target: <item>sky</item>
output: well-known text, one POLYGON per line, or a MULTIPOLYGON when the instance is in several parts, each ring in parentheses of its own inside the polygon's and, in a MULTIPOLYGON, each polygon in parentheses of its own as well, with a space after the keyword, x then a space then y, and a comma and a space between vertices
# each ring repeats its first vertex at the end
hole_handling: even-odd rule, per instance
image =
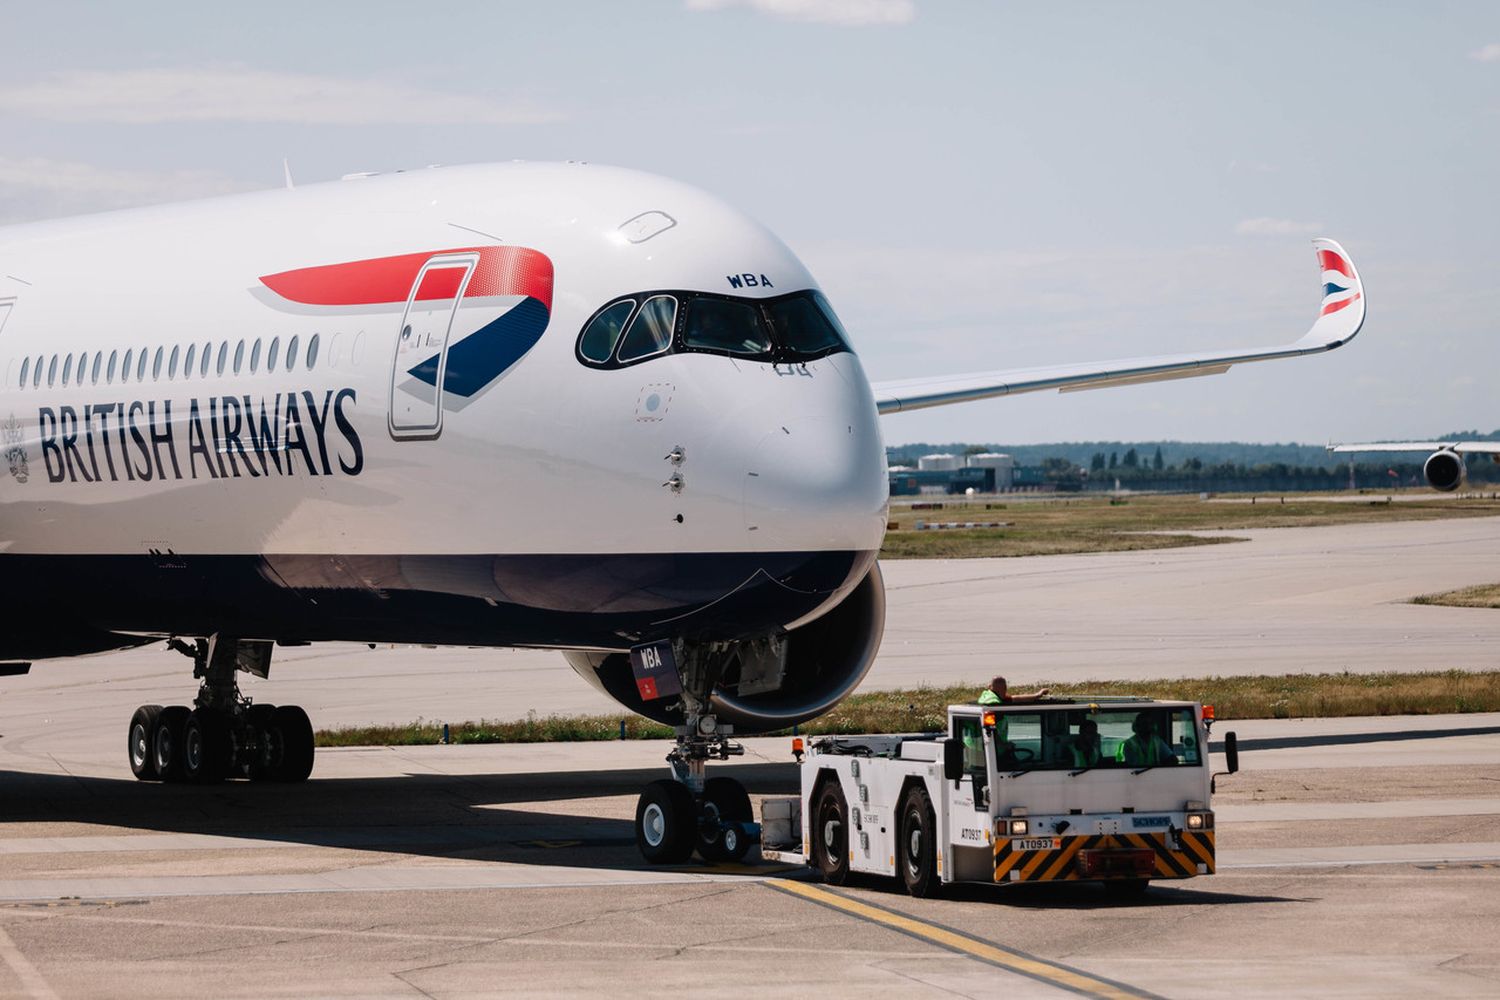
POLYGON ((921 0, 670 0, 444 3, 7 3, 0 97, 0 224, 280 186, 285 158, 299 185, 361 171, 515 159, 577 159, 657 171, 714 192, 770 227, 803 258, 840 314, 872 380, 1292 341, 1311 325, 1321 294, 1311 237, 1339 238, 1361 269, 1370 310, 1359 339, 1329 356, 1240 367, 1220 377, 1063 395, 1046 393, 882 417, 887 442, 1119 440, 1365 441, 1500 427, 1493 385, 1500 325, 1496 185, 1500 175, 1500 5, 1489 3, 1028 3, 921 0))

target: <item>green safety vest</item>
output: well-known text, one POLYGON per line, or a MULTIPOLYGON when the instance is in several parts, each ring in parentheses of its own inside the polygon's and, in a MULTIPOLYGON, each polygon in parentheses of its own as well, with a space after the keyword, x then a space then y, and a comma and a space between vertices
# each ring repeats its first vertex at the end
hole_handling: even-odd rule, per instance
POLYGON ((1002 703, 1000 698, 991 690, 987 688, 980 693, 977 699, 977 703, 981 705, 996 705, 1002 703))
POLYGON ((1160 765, 1163 761, 1161 750, 1165 745, 1163 741, 1153 736, 1145 741, 1138 736, 1132 736, 1121 743, 1116 750, 1115 757, 1116 761, 1123 763, 1127 761, 1127 746, 1134 750, 1133 756, 1137 759, 1137 763, 1142 766, 1160 765))
POLYGON ((1098 746, 1092 746, 1085 749, 1074 745, 1071 749, 1074 765, 1078 767, 1090 767, 1095 766, 1099 763, 1101 756, 1098 746))

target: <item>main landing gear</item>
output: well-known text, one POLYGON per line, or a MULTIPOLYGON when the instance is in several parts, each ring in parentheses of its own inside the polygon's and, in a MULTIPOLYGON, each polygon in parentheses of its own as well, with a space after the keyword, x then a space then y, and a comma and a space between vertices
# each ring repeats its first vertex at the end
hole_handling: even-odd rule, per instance
POLYGON ((642 793, 637 804, 635 824, 637 846, 646 860, 654 864, 675 864, 685 862, 695 850, 707 862, 738 862, 759 837, 748 794, 740 782, 728 777, 705 778, 706 764, 709 759, 724 760, 744 753, 744 747, 730 739, 732 727, 720 725, 709 711, 709 695, 722 660, 711 649, 680 657, 685 725, 676 728, 676 745, 666 758, 673 777, 652 782, 642 793))
POLYGON ((138 780, 207 783, 234 777, 284 782, 302 782, 310 775, 314 756, 313 730, 307 715, 299 706, 252 705, 238 690, 235 674, 240 669, 263 677, 268 674, 272 642, 238 640, 217 635, 190 643, 173 638, 168 645, 194 660, 194 677, 202 679, 194 707, 149 705, 136 708, 128 730, 128 753, 132 771, 138 780))

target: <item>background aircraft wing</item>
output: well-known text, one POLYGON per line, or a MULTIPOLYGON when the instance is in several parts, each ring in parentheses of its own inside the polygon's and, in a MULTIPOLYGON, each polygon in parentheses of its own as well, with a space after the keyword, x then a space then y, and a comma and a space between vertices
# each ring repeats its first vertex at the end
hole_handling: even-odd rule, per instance
POLYGON ((1336 453, 1415 452, 1430 452, 1444 450, 1462 453, 1500 454, 1500 441, 1430 441, 1426 442, 1378 442, 1374 443, 1329 445, 1328 450, 1336 453))
POLYGON ((1313 240, 1322 273, 1323 296, 1319 314, 1309 331, 1298 341, 1277 346, 1123 359, 1097 362, 876 382, 872 387, 880 414, 884 414, 1048 389, 1074 391, 1217 374, 1227 371, 1231 365, 1321 353, 1344 345, 1359 332, 1365 317, 1366 306, 1362 285, 1350 256, 1332 239, 1313 240))

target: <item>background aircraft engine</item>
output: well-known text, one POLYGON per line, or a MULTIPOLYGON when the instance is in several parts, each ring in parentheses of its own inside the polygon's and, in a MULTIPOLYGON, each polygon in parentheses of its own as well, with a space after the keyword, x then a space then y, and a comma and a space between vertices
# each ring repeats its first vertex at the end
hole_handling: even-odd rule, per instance
MULTIPOLYGON (((843 601, 817 619, 787 632, 783 641, 735 643, 712 699, 718 720, 734 725, 736 734, 759 733, 787 727, 825 714, 855 689, 873 663, 883 634, 886 601, 878 563, 843 601)), ((674 697, 647 702, 640 698, 626 653, 570 651, 564 654, 575 671, 601 691, 634 712, 665 724, 680 725, 683 718, 674 697)))
POLYGON ((1462 457, 1457 453, 1446 449, 1435 452, 1424 464, 1424 474, 1430 486, 1436 490, 1444 492, 1451 492, 1461 487, 1466 479, 1466 467, 1462 457))

